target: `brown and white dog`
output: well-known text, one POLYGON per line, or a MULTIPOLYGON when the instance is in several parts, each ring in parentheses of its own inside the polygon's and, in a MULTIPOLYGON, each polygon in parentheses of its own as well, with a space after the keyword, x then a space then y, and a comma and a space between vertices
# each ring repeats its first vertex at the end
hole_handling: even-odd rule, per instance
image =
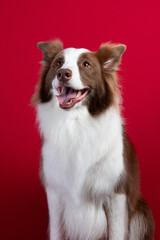
POLYGON ((86 49, 79 49, 71 48, 63 49, 62 43, 59 40, 47 42, 39 42, 38 47, 43 51, 43 65, 39 82, 38 83, 34 97, 34 101, 37 107, 37 113, 42 140, 42 167, 43 179, 48 201, 49 213, 50 240, 153 240, 154 228, 154 224, 151 212, 146 202, 141 196, 139 184, 139 170, 136 155, 132 145, 126 135, 123 121, 120 110, 120 95, 116 71, 121 60, 121 57, 126 48, 123 44, 102 44, 97 52, 92 52, 86 49))

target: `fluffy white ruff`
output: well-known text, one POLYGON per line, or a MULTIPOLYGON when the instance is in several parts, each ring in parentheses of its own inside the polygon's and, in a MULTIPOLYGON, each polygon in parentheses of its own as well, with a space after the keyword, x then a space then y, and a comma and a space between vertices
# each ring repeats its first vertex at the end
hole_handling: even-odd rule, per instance
MULTIPOLYGON (((101 237, 107 229, 107 221, 102 204, 106 200, 106 196, 111 196, 120 176, 124 169, 123 163, 122 124, 121 118, 114 108, 108 109, 105 113, 98 117, 94 118, 88 112, 87 108, 83 106, 67 111, 59 108, 57 101, 54 97, 51 102, 38 105, 38 117, 41 134, 43 135, 44 143, 42 148, 43 166, 47 196, 49 205, 50 217, 51 239, 58 239, 59 232, 58 225, 61 216, 63 216, 63 223, 70 239, 76 239, 78 235, 80 239, 97 239, 101 237)), ((124 202, 125 205, 125 197, 124 202)))

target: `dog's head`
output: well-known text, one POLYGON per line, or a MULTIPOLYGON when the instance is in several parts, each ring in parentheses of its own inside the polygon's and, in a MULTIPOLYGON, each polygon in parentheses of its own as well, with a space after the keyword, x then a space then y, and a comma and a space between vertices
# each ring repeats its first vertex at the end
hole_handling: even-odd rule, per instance
POLYGON ((110 106, 117 104, 118 90, 118 85, 116 77, 116 71, 120 63, 122 54, 126 49, 125 45, 119 44, 102 44, 97 52, 92 52, 86 49, 79 49, 71 48, 63 49, 62 43, 58 40, 54 41, 38 43, 38 47, 43 51, 43 66, 40 80, 37 86, 37 90, 35 96, 36 102, 43 103, 50 101, 54 98, 59 102, 59 107, 65 110, 80 107, 86 105, 89 111, 92 115, 96 115, 102 112, 110 106))

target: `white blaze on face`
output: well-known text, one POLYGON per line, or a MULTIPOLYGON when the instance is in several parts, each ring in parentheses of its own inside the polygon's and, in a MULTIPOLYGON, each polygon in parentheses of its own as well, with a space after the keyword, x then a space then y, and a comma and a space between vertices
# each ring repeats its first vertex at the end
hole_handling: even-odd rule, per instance
MULTIPOLYGON (((68 83, 70 87, 74 88, 75 89, 83 89, 85 87, 82 82, 80 78, 80 76, 79 69, 77 64, 79 57, 82 53, 88 52, 90 51, 86 49, 82 49, 68 48, 63 50, 64 54, 64 60, 65 60, 63 65, 62 65, 60 69, 70 69, 72 72, 72 76, 68 83)), ((57 90, 56 89, 59 85, 59 80, 58 82, 57 75, 53 80, 52 84, 54 93, 57 94, 58 94, 57 90)))

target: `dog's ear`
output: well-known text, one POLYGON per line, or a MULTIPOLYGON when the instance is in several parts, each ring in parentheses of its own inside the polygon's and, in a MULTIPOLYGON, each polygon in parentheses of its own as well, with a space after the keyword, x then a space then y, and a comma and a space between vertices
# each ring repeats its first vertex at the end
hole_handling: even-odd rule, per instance
POLYGON ((126 49, 126 46, 122 44, 118 44, 107 43, 103 44, 102 44, 99 49, 96 53, 97 56, 104 71, 114 71, 118 70, 118 67, 121 61, 121 57, 123 53, 126 49))
POLYGON ((63 50, 63 45, 61 41, 59 40, 53 40, 55 41, 42 42, 38 42, 37 44, 38 48, 42 51, 43 55, 43 61, 48 64, 50 64, 54 57, 62 50, 63 50))

